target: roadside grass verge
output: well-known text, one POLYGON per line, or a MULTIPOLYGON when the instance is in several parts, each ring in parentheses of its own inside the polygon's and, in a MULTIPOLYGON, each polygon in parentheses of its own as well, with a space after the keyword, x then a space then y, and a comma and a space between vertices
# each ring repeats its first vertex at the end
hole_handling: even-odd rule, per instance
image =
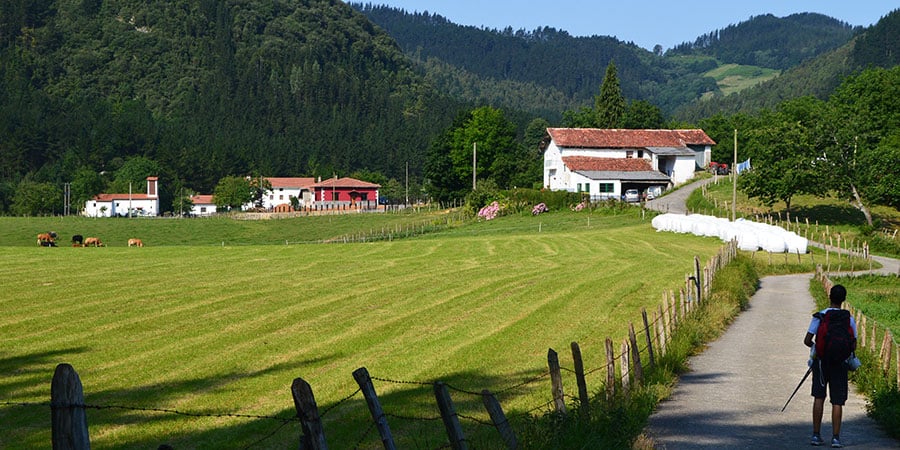
MULTIPOLYGON (((867 347, 858 347, 856 354, 862 362, 861 368, 851 374, 851 379, 856 385, 859 391, 865 393, 868 400, 868 412, 888 434, 900 440, 900 391, 898 391, 895 355, 888 373, 884 372, 880 366, 878 356, 867 347)), ((890 329, 895 339, 900 333, 900 278, 894 276, 863 275, 857 276, 830 277, 834 283, 844 285, 848 291, 847 301, 871 319, 875 320, 881 325, 890 329)), ((821 284, 813 280, 811 290, 815 296, 819 310, 828 306, 827 296, 821 284)), ((880 350, 881 339, 875 340, 880 350)))
MULTIPOLYGON (((605 337, 624 338, 629 323, 640 320, 640 307, 657 307, 661 292, 681 284, 696 255, 705 260, 722 246, 716 239, 656 232, 637 207, 609 214, 562 211, 535 216, 513 215, 402 240, 346 245, 263 245, 279 234, 332 236, 355 228, 340 221, 376 218, 314 217, 321 231, 305 233, 305 220, 264 221, 110 219, 93 222, 39 222, 20 227, 29 242, 0 247, 0 310, 0 372, 0 400, 37 406, 0 406, 0 448, 45 448, 50 441, 49 410, 49 380, 57 363, 71 363, 83 381, 87 403, 106 407, 87 411, 92 443, 97 448, 155 448, 164 442, 176 448, 296 447, 299 426, 251 416, 294 417, 289 384, 301 376, 313 387, 332 448, 371 448, 380 445, 351 373, 361 366, 370 371, 400 448, 437 448, 447 443, 429 383, 438 380, 468 392, 511 390, 498 397, 509 416, 524 417, 549 399, 549 380, 526 383, 545 372, 547 348, 565 349, 574 341, 581 345, 588 368, 601 365, 605 337), (67 233, 101 224, 116 243, 134 233, 131 222, 138 222, 151 245, 141 249, 113 246, 99 249, 39 248, 31 243, 32 227, 67 233), (143 409, 164 409, 199 414, 187 416, 143 409), (218 242, 224 234, 231 237, 224 246, 218 242)), ((468 440, 481 449, 501 446, 496 430, 467 419, 463 424, 468 440)), ((453 390, 454 404, 461 415, 487 420, 479 397, 453 390)), ((599 374, 588 385, 600 386, 599 374)))
POLYGON ((703 303, 692 315, 681 322, 673 335, 665 354, 657 360, 657 365, 645 373, 647 379, 644 385, 633 389, 631 395, 608 400, 603 389, 595 392, 586 411, 574 406, 570 415, 564 417, 553 413, 531 417, 524 427, 523 438, 525 448, 536 449, 582 448, 654 448, 652 439, 641 434, 658 402, 670 395, 677 380, 678 375, 688 370, 687 361, 689 357, 702 351, 706 343, 715 339, 723 333, 743 308, 747 306, 750 298, 757 288, 759 278, 754 265, 747 257, 742 255, 720 271, 713 282, 711 297, 703 303))

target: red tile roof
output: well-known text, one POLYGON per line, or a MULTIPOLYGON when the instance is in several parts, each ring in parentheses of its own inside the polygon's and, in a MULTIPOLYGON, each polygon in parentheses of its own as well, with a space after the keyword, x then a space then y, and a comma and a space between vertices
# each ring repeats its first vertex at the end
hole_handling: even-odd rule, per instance
POLYGON ((146 194, 141 193, 127 194, 129 193, 102 194, 102 193, 95 196, 92 200, 95 201, 107 202, 117 200, 145 200, 156 199, 159 197, 151 197, 146 194))
POLYGON ((361 188, 376 189, 382 186, 381 185, 363 181, 348 177, 342 178, 333 178, 325 179, 320 182, 315 184, 315 188, 361 188))
POLYGON ((682 130, 637 130, 615 129, 573 128, 548 128, 548 132, 553 140, 560 147, 595 148, 635 148, 658 147, 672 147, 681 148, 690 145, 716 145, 714 141, 702 130, 698 129, 682 130))
POLYGON ((268 177, 265 179, 270 182, 273 188, 310 188, 316 184, 315 178, 311 177, 268 177))
POLYGON ((653 171, 651 164, 648 160, 640 158, 606 158, 582 156, 563 157, 564 164, 572 171, 607 171, 634 172, 653 171))
POLYGON ((195 195, 190 197, 190 200, 195 204, 214 204, 213 195, 195 195))

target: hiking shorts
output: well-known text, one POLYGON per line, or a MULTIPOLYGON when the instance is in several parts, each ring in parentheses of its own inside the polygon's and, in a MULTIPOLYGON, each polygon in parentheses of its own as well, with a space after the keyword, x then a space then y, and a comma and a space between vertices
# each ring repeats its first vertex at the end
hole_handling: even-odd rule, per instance
POLYGON ((815 360, 812 369, 812 396, 815 398, 826 398, 826 384, 828 388, 831 405, 844 405, 848 397, 848 370, 841 363, 833 364, 828 364, 821 360, 815 360))

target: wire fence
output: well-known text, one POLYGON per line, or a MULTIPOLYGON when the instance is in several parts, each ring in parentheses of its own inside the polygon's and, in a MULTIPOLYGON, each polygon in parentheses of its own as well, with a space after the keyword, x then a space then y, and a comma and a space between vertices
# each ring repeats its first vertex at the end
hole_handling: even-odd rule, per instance
POLYGON ((0 403, 7 407, 48 408, 53 412, 54 436, 87 435, 86 410, 121 410, 184 416, 273 422, 274 428, 267 430, 245 448, 268 445, 271 439, 296 428, 288 425, 300 424, 300 440, 305 443, 303 448, 322 448, 315 443, 325 444, 325 424, 341 421, 362 405, 362 401, 350 403, 362 394, 374 420, 360 429, 353 448, 361 448, 374 439, 374 430, 378 430, 382 443, 393 442, 388 419, 405 431, 418 429, 416 424, 443 422, 451 448, 466 440, 460 420, 470 426, 496 429, 509 447, 515 447, 515 436, 509 424, 510 419, 516 420, 539 412, 566 414, 567 404, 584 404, 589 401, 586 377, 590 376, 611 401, 642 383, 644 369, 653 366, 655 358, 662 356, 676 329, 710 293, 712 279, 718 270, 726 266, 737 253, 736 242, 729 242, 701 270, 699 258, 694 258, 693 273, 685 276, 685 284, 679 291, 667 290, 655 311, 642 310, 640 326, 629 325, 629 332, 617 349, 612 338, 606 338, 605 363, 585 369, 577 343, 572 343, 572 366, 560 364, 555 349, 548 350, 548 367, 507 386, 496 388, 494 392, 432 380, 402 380, 369 375, 364 366, 353 373, 360 387, 321 409, 316 405, 311 386, 300 378, 294 380, 292 391, 297 414, 290 416, 195 412, 174 409, 92 404, 84 402, 83 394, 74 398, 58 397, 56 393, 81 393, 80 380, 69 364, 60 364, 54 376, 51 403, 0 403), (407 404, 381 406, 373 382, 388 385, 429 387, 433 389, 440 414, 410 414, 407 404), (508 417, 497 399, 498 395, 510 401, 517 398, 515 412, 508 417), (563 373, 570 383, 574 377, 578 386, 578 396, 565 393, 563 373), (57 431, 56 426, 78 427, 83 422, 83 432, 57 431), (548 377, 550 382, 549 398, 535 393, 537 389, 545 388, 548 377), (531 405, 523 404, 522 399, 542 399, 531 405), (58 414, 69 414, 68 419, 56 421, 58 414), (483 400, 484 410, 475 406, 476 400, 483 400))

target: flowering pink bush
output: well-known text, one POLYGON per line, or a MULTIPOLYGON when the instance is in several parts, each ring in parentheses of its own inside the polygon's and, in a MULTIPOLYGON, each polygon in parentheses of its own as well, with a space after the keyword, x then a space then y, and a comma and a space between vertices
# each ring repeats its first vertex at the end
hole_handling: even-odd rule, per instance
POLYGON ((483 218, 486 220, 491 220, 495 218, 499 215, 500 209, 499 202, 495 201, 490 204, 484 207, 478 212, 478 216, 483 218))
POLYGON ((587 205, 586 206, 586 201, 582 201, 574 207, 571 209, 574 211, 580 211, 584 209, 587 205))
POLYGON ((532 214, 534 215, 538 215, 545 212, 548 212, 549 210, 546 205, 542 202, 534 206, 532 210, 532 214))

